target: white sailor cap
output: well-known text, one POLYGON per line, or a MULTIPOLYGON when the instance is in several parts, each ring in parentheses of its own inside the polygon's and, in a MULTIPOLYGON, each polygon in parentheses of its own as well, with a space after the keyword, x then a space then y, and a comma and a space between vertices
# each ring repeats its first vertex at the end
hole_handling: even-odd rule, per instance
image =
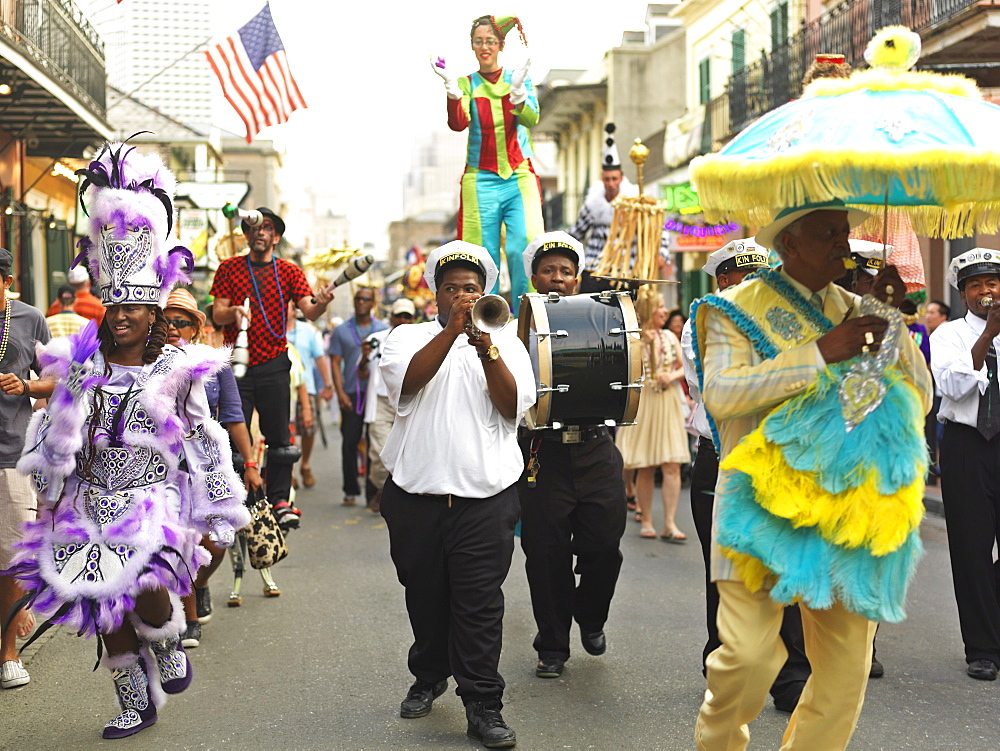
POLYGON ((758 245, 754 237, 750 237, 731 241, 721 248, 710 255, 708 261, 703 267, 703 271, 716 278, 719 273, 727 273, 734 270, 749 271, 760 269, 769 268, 768 260, 769 254, 768 249, 758 245))
POLYGON ((525 274, 529 278, 536 270, 535 260, 545 253, 558 251, 574 259, 577 270, 577 276, 582 271, 584 260, 584 249, 580 242, 564 231, 553 231, 540 234, 535 236, 524 251, 522 257, 525 274))
POLYGON ((883 243, 850 238, 849 242, 852 259, 857 263, 858 267, 874 277, 885 265, 883 258, 883 248, 884 246, 887 260, 895 248, 891 245, 882 246, 883 243))
POLYGON ((1000 274, 1000 251, 986 248, 974 248, 954 258, 948 268, 948 281, 951 286, 960 289, 959 284, 969 277, 981 274, 1000 274))
POLYGON ((446 267, 452 264, 457 263, 479 271, 485 276, 484 292, 489 292, 493 288, 499 274, 496 264, 486 248, 460 240, 454 240, 430 252, 426 261, 424 273, 424 278, 431 291, 436 294, 438 280, 446 267))

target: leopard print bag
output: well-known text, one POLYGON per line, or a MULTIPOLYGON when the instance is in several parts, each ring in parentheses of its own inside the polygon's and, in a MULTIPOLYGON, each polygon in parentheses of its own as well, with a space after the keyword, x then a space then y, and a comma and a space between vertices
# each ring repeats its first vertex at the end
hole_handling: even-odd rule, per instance
POLYGON ((252 520, 250 526, 245 529, 248 556, 251 566, 255 569, 269 568, 286 557, 288 553, 288 548, 284 535, 279 527, 271 509, 271 505, 266 498, 261 498, 256 504, 250 507, 252 520))

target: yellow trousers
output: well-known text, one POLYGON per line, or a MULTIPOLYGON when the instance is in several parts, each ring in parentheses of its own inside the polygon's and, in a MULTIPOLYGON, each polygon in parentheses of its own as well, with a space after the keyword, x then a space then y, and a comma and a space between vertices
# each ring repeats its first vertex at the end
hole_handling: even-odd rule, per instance
MULTIPOLYGON (((749 742, 748 724, 762 712, 771 685, 788 655, 779 636, 783 608, 763 590, 752 593, 740 581, 718 581, 720 601, 717 622, 722 645, 707 657, 707 690, 695 728, 696 747, 702 751, 743 751, 749 742)), ((784 735, 781 750, 833 751, 846 748, 856 726, 864 700, 870 666, 876 623, 848 611, 838 602, 828 610, 811 609, 800 603, 806 653, 813 669, 784 735)))

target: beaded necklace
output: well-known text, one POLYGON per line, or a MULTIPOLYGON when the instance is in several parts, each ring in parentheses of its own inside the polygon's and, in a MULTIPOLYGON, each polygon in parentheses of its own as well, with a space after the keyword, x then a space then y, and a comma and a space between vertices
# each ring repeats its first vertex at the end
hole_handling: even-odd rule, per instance
MULTIPOLYGON (((246 256, 248 272, 251 279, 258 304, 266 326, 268 330, 274 338, 278 339, 282 338, 271 326, 268 317, 267 312, 264 306, 249 254, 246 256)), ((272 256, 272 265, 281 304, 282 314, 281 325, 278 330, 282 332, 287 332, 287 307, 283 295, 280 278, 277 271, 276 259, 272 256)))
POLYGON ((6 302, 4 317, 4 326, 2 334, 0 337, 0 362, 2 362, 5 355, 9 339, 12 304, 12 302, 9 298, 6 302))

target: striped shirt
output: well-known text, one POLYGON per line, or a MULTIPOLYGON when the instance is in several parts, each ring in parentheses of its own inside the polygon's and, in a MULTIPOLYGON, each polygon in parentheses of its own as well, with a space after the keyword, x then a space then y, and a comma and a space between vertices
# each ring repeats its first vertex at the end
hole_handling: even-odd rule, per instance
POLYGON ((469 133, 466 162, 468 166, 497 173, 502 179, 508 179, 519 165, 533 155, 533 149, 529 129, 539 121, 539 107, 534 88, 529 77, 524 84, 528 98, 516 108, 510 101, 510 81, 513 73, 500 69, 494 81, 492 74, 483 75, 477 72, 459 79, 458 84, 463 96, 460 100, 448 99, 448 124, 450 129, 457 132, 469 129, 469 133))
POLYGON ((77 333, 82 327, 88 323, 90 319, 75 313, 71 310, 67 310, 51 315, 46 318, 46 323, 53 337, 62 337, 77 333))

